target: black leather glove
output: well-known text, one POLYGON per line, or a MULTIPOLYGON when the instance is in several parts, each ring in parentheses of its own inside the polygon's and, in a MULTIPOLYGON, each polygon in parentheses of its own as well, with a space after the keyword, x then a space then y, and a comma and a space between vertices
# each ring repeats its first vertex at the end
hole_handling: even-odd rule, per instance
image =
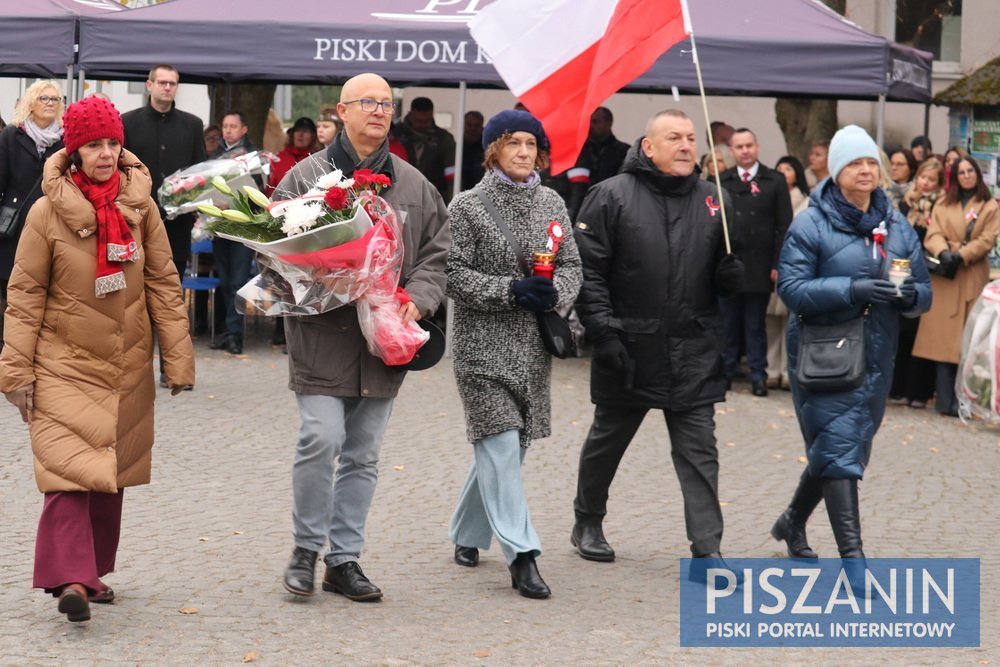
POLYGON ((917 296, 915 279, 911 276, 908 276, 899 288, 899 292, 901 293, 901 303, 904 308, 909 308, 916 302, 917 296))
POLYGON ((942 268, 947 268, 946 273, 955 274, 962 263, 962 259, 959 253, 945 250, 941 252, 938 257, 938 258, 942 265, 942 268))
POLYGON ((858 304, 877 303, 888 303, 898 298, 896 287, 892 282, 882 279, 862 279, 853 281, 851 287, 853 300, 858 304))
POLYGON ((628 359, 628 355, 624 344, 619 337, 616 335, 607 337, 599 341, 595 342, 592 357, 595 363, 615 371, 623 370, 628 359))
POLYGON ((558 297, 557 290, 549 278, 542 276, 533 276, 511 282, 510 290, 513 301, 520 308, 534 312, 546 312, 556 305, 558 297))
POLYGON ((721 259, 716 267, 715 274, 715 283, 716 289, 720 296, 727 297, 733 296, 739 292, 745 280, 745 267, 741 260, 734 254, 731 253, 726 255, 721 259))

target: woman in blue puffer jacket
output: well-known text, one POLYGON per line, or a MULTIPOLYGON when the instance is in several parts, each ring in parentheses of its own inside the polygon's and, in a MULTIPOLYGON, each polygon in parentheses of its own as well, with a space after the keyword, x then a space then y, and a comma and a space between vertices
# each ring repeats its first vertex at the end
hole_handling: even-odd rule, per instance
POLYGON ((917 317, 929 309, 931 301, 929 277, 918 236, 902 215, 895 211, 879 185, 879 147, 864 130, 851 124, 836 133, 829 148, 830 177, 818 184, 811 195, 809 208, 795 218, 787 234, 778 266, 778 294, 791 312, 788 333, 788 371, 798 420, 805 440, 808 462, 789 506, 771 530, 776 540, 786 540, 790 557, 817 558, 806 539, 805 523, 820 499, 824 498, 841 558, 863 558, 857 486, 869 461, 873 438, 881 423, 892 378, 899 317, 917 317), (807 391, 797 383, 799 318, 809 323, 834 325, 857 317, 870 307, 865 327, 865 377, 861 387, 843 392, 821 393, 807 391), (892 258, 909 259, 912 273, 898 290, 886 277, 892 258))

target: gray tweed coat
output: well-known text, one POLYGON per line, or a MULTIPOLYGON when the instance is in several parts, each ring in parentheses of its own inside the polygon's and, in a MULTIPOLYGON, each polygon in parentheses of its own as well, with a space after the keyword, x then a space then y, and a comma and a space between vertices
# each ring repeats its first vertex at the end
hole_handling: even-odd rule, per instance
MULTIPOLYGON (((472 442, 515 428, 520 430, 521 445, 526 448, 532 440, 550 435, 550 389, 551 357, 544 348, 537 327, 536 315, 511 304, 510 283, 523 277, 513 251, 474 191, 458 194, 449 206, 452 240, 447 264, 448 294, 454 301, 453 340, 454 372, 465 412, 468 439, 472 442)), ((566 235, 557 254, 554 282, 558 292, 558 309, 572 305, 582 284, 581 263, 564 203, 557 193, 545 186, 518 186, 488 171, 478 186, 490 197, 526 254, 545 248, 549 222, 559 220, 566 235)))

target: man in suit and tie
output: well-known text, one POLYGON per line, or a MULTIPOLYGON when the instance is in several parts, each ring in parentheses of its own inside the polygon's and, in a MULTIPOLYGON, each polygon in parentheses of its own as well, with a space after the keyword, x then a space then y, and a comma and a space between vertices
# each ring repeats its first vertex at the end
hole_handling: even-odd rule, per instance
POLYGON ((738 165, 722 173, 721 182, 734 212, 732 224, 733 252, 740 256, 745 266, 745 283, 740 293, 730 298, 721 298, 726 346, 724 359, 726 376, 730 383, 737 372, 741 351, 746 350, 753 395, 766 397, 767 344, 765 318, 767 305, 777 279, 777 264, 785 233, 793 217, 789 192, 783 175, 762 165, 758 160, 759 148, 755 134, 748 128, 739 128, 733 134, 729 146, 738 165))

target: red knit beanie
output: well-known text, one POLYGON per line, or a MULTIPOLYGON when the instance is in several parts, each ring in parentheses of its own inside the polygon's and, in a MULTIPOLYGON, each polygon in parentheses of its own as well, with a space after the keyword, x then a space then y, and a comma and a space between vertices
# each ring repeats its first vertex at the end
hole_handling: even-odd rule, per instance
POLYGON ((124 131, 120 114, 111 102, 96 96, 91 96, 70 105, 66 110, 62 119, 64 131, 63 139, 67 152, 71 154, 84 145, 92 141, 103 139, 115 139, 124 144, 124 131))

